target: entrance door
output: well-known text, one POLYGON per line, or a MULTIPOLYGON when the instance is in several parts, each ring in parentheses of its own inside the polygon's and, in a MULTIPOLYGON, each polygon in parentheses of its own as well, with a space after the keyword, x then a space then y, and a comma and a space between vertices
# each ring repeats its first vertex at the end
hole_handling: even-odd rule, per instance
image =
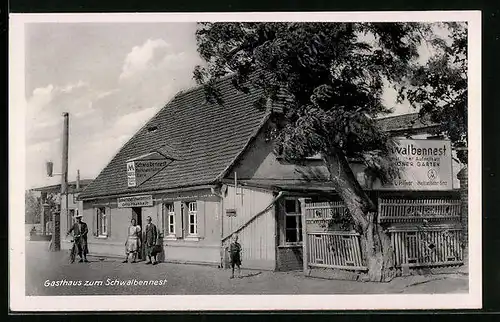
MULTIPOLYGON (((140 207, 133 207, 132 210, 132 218, 136 220, 136 224, 141 227, 141 231, 142 229, 142 208, 140 207)), ((140 236, 141 242, 141 246, 138 252, 138 258, 139 260, 143 260, 144 259, 143 252, 142 233, 142 230, 140 236)))

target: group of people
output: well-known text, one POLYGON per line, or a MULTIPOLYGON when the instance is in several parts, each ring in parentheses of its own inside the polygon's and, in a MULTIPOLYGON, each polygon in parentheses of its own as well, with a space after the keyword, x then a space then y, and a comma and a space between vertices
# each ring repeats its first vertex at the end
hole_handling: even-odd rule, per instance
MULTIPOLYGON (((79 262, 88 262, 87 258, 88 252, 88 227, 86 223, 82 221, 82 214, 75 215, 75 221, 67 233, 67 236, 72 233, 77 252, 80 259, 79 262)), ((144 244, 146 256, 149 258, 146 264, 156 265, 158 263, 157 256, 161 247, 159 247, 157 242, 158 238, 158 232, 156 226, 152 223, 152 219, 148 215, 147 220, 147 224, 145 228, 144 244)), ((128 231, 127 239, 125 243, 125 251, 126 257, 123 263, 127 263, 130 255, 132 255, 132 263, 136 263, 138 254, 141 249, 141 244, 142 240, 141 235, 141 227, 136 224, 136 220, 132 218, 128 231)))
MULTIPOLYGON (((147 216, 147 224, 145 228, 145 234, 144 239, 146 256, 149 258, 146 264, 150 264, 155 265, 158 263, 157 258, 158 253, 161 251, 161 245, 158 245, 158 232, 156 226, 152 222, 151 216, 147 216)), ((131 220, 131 224, 128 229, 128 235, 127 239, 125 243, 125 249, 126 257, 123 263, 128 263, 128 260, 131 254, 132 255, 132 259, 131 263, 136 263, 138 253, 141 248, 141 227, 136 224, 136 220, 134 218, 131 220)))
MULTIPOLYGON (((75 215, 75 222, 70 229, 67 234, 73 233, 74 241, 80 258, 79 262, 87 262, 88 246, 87 239, 88 231, 88 227, 86 223, 82 221, 82 214, 75 215)), ((152 219, 149 215, 147 218, 147 225, 145 226, 144 243, 146 256, 149 258, 146 264, 157 265, 157 256, 161 249, 161 245, 158 245, 158 232, 156 226, 152 223, 152 219)), ((141 249, 142 238, 141 237, 141 226, 137 225, 135 218, 132 218, 128 231, 127 239, 125 243, 125 252, 126 256, 123 263, 128 263, 129 256, 133 256, 131 263, 136 263, 138 254, 141 249)), ((241 268, 241 254, 242 248, 238 240, 238 235, 234 234, 228 249, 230 257, 230 262, 232 270, 231 278, 234 278, 235 267, 238 267, 238 276, 240 276, 241 268)))

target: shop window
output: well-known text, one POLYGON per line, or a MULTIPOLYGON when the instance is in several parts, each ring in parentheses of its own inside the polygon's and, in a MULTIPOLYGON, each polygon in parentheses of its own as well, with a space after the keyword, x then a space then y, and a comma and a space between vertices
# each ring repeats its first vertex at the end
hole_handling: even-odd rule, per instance
POLYGON ((97 229, 98 227, 97 236, 100 237, 107 237, 108 235, 108 215, 106 212, 106 208, 104 207, 100 207, 96 209, 97 229))
POLYGON ((285 224, 284 222, 285 229, 285 244, 289 245, 300 244, 302 241, 302 222, 301 217, 300 204, 298 200, 294 199, 285 199, 285 224))
POLYGON ((167 237, 171 237, 175 238, 175 217, 174 204, 172 203, 167 203, 169 204, 164 204, 163 209, 164 226, 165 234, 167 237))
POLYGON ((187 204, 188 210, 188 235, 192 235, 196 236, 197 234, 197 214, 198 216, 197 209, 197 203, 195 202, 190 202, 187 204))

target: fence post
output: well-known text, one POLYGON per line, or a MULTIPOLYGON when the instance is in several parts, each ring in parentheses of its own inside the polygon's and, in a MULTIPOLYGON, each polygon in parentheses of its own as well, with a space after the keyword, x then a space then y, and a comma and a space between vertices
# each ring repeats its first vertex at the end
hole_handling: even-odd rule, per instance
POLYGON ((307 248, 308 250, 307 243, 307 231, 306 210, 306 205, 305 198, 301 198, 299 199, 300 203, 301 214, 302 232, 302 237, 303 253, 302 257, 303 261, 303 271, 305 275, 309 275, 308 272, 308 255, 307 248))
POLYGON ((463 260, 465 268, 468 268, 468 207, 468 169, 466 165, 463 169, 458 172, 457 177, 459 179, 460 183, 461 215, 462 235, 463 260))

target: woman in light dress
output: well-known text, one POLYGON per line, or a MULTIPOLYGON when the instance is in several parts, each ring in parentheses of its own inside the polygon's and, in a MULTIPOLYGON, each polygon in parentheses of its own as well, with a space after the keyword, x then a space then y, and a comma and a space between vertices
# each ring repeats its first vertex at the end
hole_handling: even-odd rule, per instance
POLYGON ((132 263, 136 263, 137 256, 137 252, 139 251, 141 244, 140 235, 141 231, 141 227, 137 225, 136 224, 136 220, 132 217, 131 224, 128 229, 128 235, 127 239, 125 243, 126 253, 126 257, 123 263, 127 263, 128 262, 129 254, 132 254, 132 263))

